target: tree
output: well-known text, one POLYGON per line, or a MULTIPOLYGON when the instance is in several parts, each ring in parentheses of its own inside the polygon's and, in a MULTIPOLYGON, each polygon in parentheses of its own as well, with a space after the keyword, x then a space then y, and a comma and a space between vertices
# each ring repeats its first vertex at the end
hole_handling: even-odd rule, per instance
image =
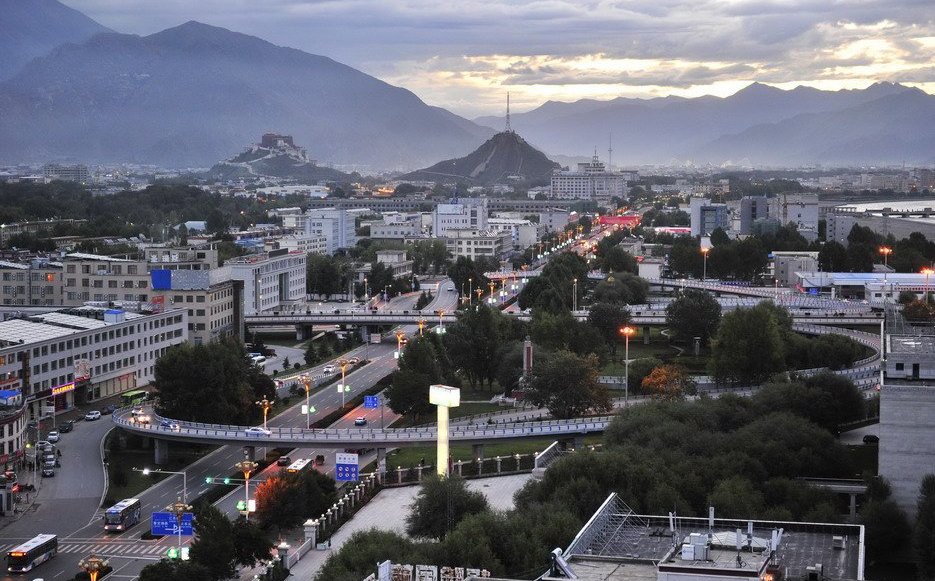
POLYGON ((247 424, 254 416, 253 391, 250 368, 243 346, 234 340, 227 340, 201 345, 186 343, 171 347, 156 361, 154 373, 157 398, 156 410, 161 415, 184 420, 210 423, 247 424))
POLYGON ((647 357, 632 360, 629 365, 628 376, 630 386, 636 387, 642 389, 642 385, 643 379, 649 375, 656 367, 663 365, 663 361, 654 357, 647 357))
POLYGON ((835 434, 842 424, 863 419, 865 415, 865 403, 860 392, 848 378, 828 372, 824 372, 805 378, 802 382, 772 383, 764 385, 752 398, 755 405, 763 414, 772 412, 785 410, 805 418, 835 434))
POLYGON ((824 243, 819 251, 818 260, 820 270, 826 272, 839 272, 848 268, 848 257, 847 250, 842 244, 832 240, 824 243))
POLYGON ((923 478, 920 486, 913 537, 913 546, 918 574, 921 579, 930 579, 935 578, 935 474, 927 474, 923 478))
POLYGON ((577 417, 590 410, 605 411, 612 409, 608 388, 598 382, 598 358, 593 355, 582 357, 568 351, 559 351, 547 358, 540 358, 534 364, 531 375, 529 399, 535 404, 546 407, 555 418, 568 418, 577 417))
POLYGON ((452 364, 463 372, 472 386, 486 382, 491 386, 496 376, 502 355, 503 335, 502 330, 506 327, 505 317, 500 311, 482 304, 466 310, 456 323, 449 325, 443 339, 444 345, 452 364))
POLYGON ((641 278, 630 273, 615 273, 609 275, 606 280, 600 282, 595 288, 593 295, 594 302, 602 302, 614 304, 642 304, 646 302, 648 293, 648 283, 641 278))
POLYGON ((731 241, 724 229, 720 227, 716 227, 711 233, 710 236, 710 241, 712 246, 716 247, 730 244, 731 241))
POLYGON ((680 400, 686 395, 693 395, 695 391, 695 383, 691 376, 687 374, 682 366, 668 364, 656 367, 641 381, 641 387, 644 392, 657 399, 668 400, 680 400))
POLYGON ((274 527, 279 530, 296 526, 305 521, 306 490, 297 476, 289 474, 282 474, 268 478, 256 486, 256 517, 261 527, 268 529, 274 527))
POLYGON ((695 337, 700 337, 702 344, 707 346, 711 337, 715 333, 721 318, 721 308, 719 302, 707 291, 695 289, 685 289, 678 294, 675 299, 666 308, 666 326, 675 333, 676 338, 687 343, 691 343, 695 337))
POLYGON ((710 371, 719 382, 739 383, 743 382, 758 383, 768 378, 775 373, 785 370, 785 345, 783 339, 784 320, 771 303, 761 303, 753 308, 739 308, 723 316, 715 339, 712 346, 712 355, 709 364, 710 371))
POLYGON ((283 358, 282 365, 284 370, 290 368, 291 366, 288 356, 287 356, 283 358))
POLYGON ((168 580, 179 581, 203 581, 211 578, 211 571, 202 565, 192 561, 168 560, 164 559, 147 565, 140 571, 139 577, 139 581, 164 581, 168 580))
POLYGON ((911 321, 931 321, 935 315, 935 311, 930 304, 923 301, 916 300, 904 306, 903 311, 905 318, 911 321))
POLYGON ((589 324, 599 331, 602 337, 609 347, 613 355, 616 355, 616 348, 620 341, 620 329, 627 325, 630 319, 630 314, 628 310, 616 304, 604 303, 596 303, 591 306, 588 316, 588 320, 589 324))
POLYGON ((906 515, 894 501, 890 500, 866 502, 861 512, 859 522, 865 526, 865 543, 868 559, 871 563, 888 561, 903 549, 910 533, 910 528, 906 515))
POLYGON ((486 499, 482 493, 469 490, 462 478, 455 476, 443 478, 433 475, 424 480, 406 518, 407 532, 411 537, 441 539, 467 516, 490 510, 486 499))
POLYGON ((452 372, 454 368, 437 334, 429 334, 410 341, 404 350, 398 364, 399 368, 392 376, 392 382, 385 393, 391 409, 396 413, 418 419, 423 415, 432 412, 433 406, 428 402, 429 386, 438 383, 457 384, 456 378, 452 372))
POLYGON ((330 555, 315 577, 315 581, 358 581, 373 573, 375 563, 388 559, 396 563, 426 563, 433 562, 432 555, 424 548, 424 544, 415 542, 405 536, 394 532, 372 529, 353 533, 340 549, 330 555))
POLYGON ((270 540, 260 528, 254 522, 239 518, 234 521, 232 531, 235 551, 234 558, 237 565, 250 567, 255 566, 257 562, 269 558, 273 545, 270 540))
POLYGON ((629 272, 635 274, 639 271, 636 260, 631 254, 619 246, 614 246, 607 251, 600 259, 600 267, 603 272, 629 272))
POLYGON ((432 296, 431 293, 426 293, 426 291, 422 291, 415 304, 416 310, 421 310, 427 306, 432 300, 432 296))
MULTIPOLYGON (((328 296, 342 292, 348 287, 342 272, 342 266, 336 257, 311 252, 307 257, 306 275, 307 293, 312 294, 318 294, 328 296)), ((378 288, 374 285, 370 285, 371 291, 378 288)))
POLYGON ((679 237, 674 240, 669 256, 669 265, 674 275, 683 276, 692 276, 696 278, 701 278, 703 271, 703 256, 700 250, 700 244, 695 238, 679 237))
POLYGON ((190 556, 192 561, 205 567, 209 572, 209 579, 219 580, 231 577, 235 570, 235 556, 236 552, 233 534, 233 525, 219 509, 210 504, 205 503, 195 508, 195 537, 190 546, 190 556))
POLYGON ((306 348, 304 355, 304 360, 307 366, 312 366, 318 363, 319 359, 319 356, 313 341, 309 341, 306 348))

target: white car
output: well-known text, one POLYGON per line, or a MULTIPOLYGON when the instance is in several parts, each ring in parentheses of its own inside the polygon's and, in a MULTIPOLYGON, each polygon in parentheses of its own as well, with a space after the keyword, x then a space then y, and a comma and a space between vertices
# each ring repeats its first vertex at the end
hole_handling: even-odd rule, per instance
POLYGON ((257 426, 255 427, 250 427, 245 430, 246 435, 250 437, 258 437, 265 436, 267 437, 271 435, 271 431, 261 427, 257 426))
POLYGON ((48 441, 52 443, 56 443, 60 440, 60 436, 58 431, 50 431, 47 435, 48 441))
POLYGON ((323 368, 323 372, 327 374, 334 373, 335 373, 336 369, 334 365, 328 365, 323 368))
POLYGON ((92 410, 94 411, 89 411, 85 416, 85 420, 88 421, 92 421, 100 419, 102 416, 101 412, 96 410, 92 410))

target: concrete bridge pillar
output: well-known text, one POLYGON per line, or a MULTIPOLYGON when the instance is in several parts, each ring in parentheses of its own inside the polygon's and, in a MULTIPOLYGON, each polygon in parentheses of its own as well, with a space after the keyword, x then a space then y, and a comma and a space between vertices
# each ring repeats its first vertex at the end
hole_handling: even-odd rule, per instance
POLYGON ((472 444, 472 457, 479 462, 484 460, 484 444, 472 444))
POLYGON ((154 463, 157 465, 166 465, 169 461, 169 442, 161 439, 154 439, 155 446, 154 449, 154 463))
POLYGON ((650 343, 651 335, 651 328, 649 325, 645 325, 647 326, 644 326, 642 331, 643 339, 643 343, 647 345, 650 343))
POLYGON ((302 341, 306 339, 306 326, 300 324, 295 325, 296 333, 296 341, 302 341))
POLYGON ((850 494, 849 511, 849 517, 852 522, 856 522, 856 518, 857 508, 856 504, 857 498, 857 494, 850 494))
POLYGON ((386 448, 377 448, 376 451, 377 455, 376 459, 377 463, 376 471, 377 475, 377 479, 379 483, 383 483, 386 471, 386 448))

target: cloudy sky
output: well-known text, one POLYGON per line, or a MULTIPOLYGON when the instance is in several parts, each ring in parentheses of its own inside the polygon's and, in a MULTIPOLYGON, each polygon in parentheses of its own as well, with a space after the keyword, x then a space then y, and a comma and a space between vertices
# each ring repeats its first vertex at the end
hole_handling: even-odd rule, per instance
POLYGON ((927 0, 289 0, 63 0, 67 4, 120 32, 149 34, 192 19, 258 36, 271 42, 330 57, 412 91, 427 102, 469 117, 503 113, 506 92, 510 90, 515 112, 530 109, 548 100, 714 94, 725 97, 754 80, 786 88, 805 84, 825 89, 862 88, 876 81, 899 81, 935 93, 935 3, 927 0))

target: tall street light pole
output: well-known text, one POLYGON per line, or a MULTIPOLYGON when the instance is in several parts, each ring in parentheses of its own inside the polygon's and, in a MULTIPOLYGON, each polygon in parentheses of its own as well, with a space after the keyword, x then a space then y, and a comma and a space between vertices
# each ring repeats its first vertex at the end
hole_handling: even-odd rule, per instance
POLYGON ((629 336, 635 333, 635 328, 628 326, 626 326, 620 329, 620 333, 624 335, 625 339, 625 407, 628 407, 628 398, 629 386, 628 382, 629 370, 629 365, 630 361, 628 352, 629 348, 629 336))
POLYGON ((468 279, 469 286, 468 295, 470 301, 472 301, 471 296, 472 293, 473 295, 473 280, 470 276, 468 279))
POLYGON ((443 323, 443 318, 446 312, 443 308, 435 311, 439 318, 439 324, 438 333, 442 335, 445 331, 443 323))
POLYGON ((342 380, 339 389, 341 393, 342 401, 342 410, 345 405, 345 393, 350 390, 345 383, 346 371, 347 366, 349 365, 349 361, 345 359, 341 359, 338 363, 341 369, 342 380))
POLYGON ((310 418, 311 412, 310 401, 311 377, 307 374, 300 374, 299 379, 303 384, 305 389, 306 395, 306 429, 310 429, 310 418))
POLYGON ((573 311, 577 312, 577 278, 573 278, 573 311))
POLYGON ((97 581, 101 571, 109 565, 109 561, 106 559, 99 558, 92 553, 89 557, 82 559, 78 562, 78 566, 88 574, 90 581, 97 581))
POLYGON ((707 259, 710 248, 706 247, 700 249, 703 255, 703 274, 702 281, 704 282, 706 279, 706 269, 707 259))
POLYGON ((156 473, 157 474, 167 474, 180 475, 183 477, 182 502, 187 502, 187 473, 184 471, 171 471, 147 467, 142 469, 133 468, 132 470, 140 472, 145 476, 156 473))
POLYGON ((260 406, 263 412, 263 428, 267 430, 267 422, 268 412, 271 408, 273 404, 265 397, 261 400, 254 403, 259 406, 260 406))
POLYGON ((925 285, 924 287, 925 301, 927 305, 929 302, 929 276, 934 273, 935 273, 935 269, 927 267, 921 270, 921 273, 925 275, 925 285))
POLYGON ((245 520, 249 521, 249 479, 250 473, 256 469, 258 465, 257 463, 247 459, 245 459, 235 464, 235 467, 243 473, 245 482, 245 520))
POLYGON ((166 507, 166 510, 175 514, 177 520, 178 542, 178 547, 181 547, 182 527, 182 523, 185 513, 192 510, 192 507, 179 499, 178 501, 166 507))

